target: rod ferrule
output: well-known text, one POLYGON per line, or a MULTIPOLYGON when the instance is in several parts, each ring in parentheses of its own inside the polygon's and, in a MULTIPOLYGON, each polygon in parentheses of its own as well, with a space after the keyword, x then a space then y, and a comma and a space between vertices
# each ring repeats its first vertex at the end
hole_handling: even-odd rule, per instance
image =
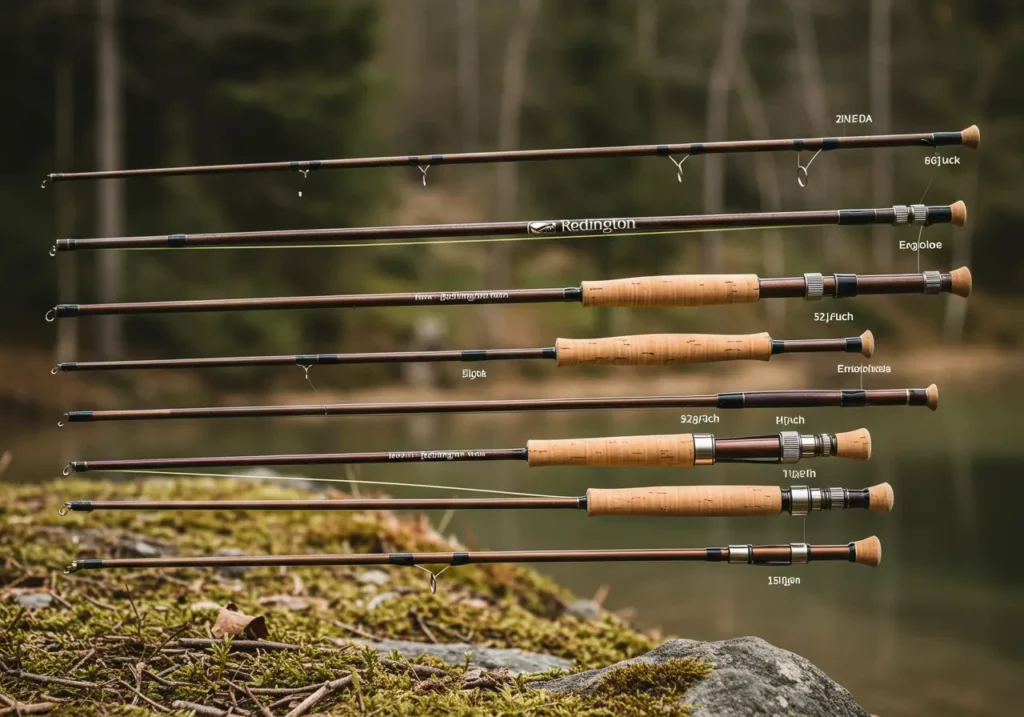
POLYGON ((752 545, 749 544, 745 545, 729 545, 729 553, 728 562, 738 564, 751 564, 753 561, 752 545))
POLYGON ((785 464, 798 462, 802 455, 802 441, 803 437, 796 431, 784 431, 779 434, 780 446, 780 462, 785 464))
POLYGON ((804 273, 805 289, 805 299, 810 301, 821 300, 824 295, 824 284, 822 274, 818 273, 804 273))
POLYGON ((911 223, 915 226, 926 226, 929 224, 928 211, 927 205, 921 204, 915 204, 910 206, 911 223))
POLYGON ((939 294, 941 291, 941 283, 942 285, 941 273, 937 271, 926 271, 922 274, 924 281, 924 294, 939 294))
POLYGON ((715 437, 711 434, 693 434, 694 466, 711 465, 715 463, 715 437))
POLYGON ((905 205, 895 205, 892 207, 894 214, 894 218, 893 225, 905 225, 909 223, 910 209, 905 205))
POLYGON ((790 564, 805 564, 809 562, 810 558, 810 546, 806 543, 790 543, 791 557, 790 564))

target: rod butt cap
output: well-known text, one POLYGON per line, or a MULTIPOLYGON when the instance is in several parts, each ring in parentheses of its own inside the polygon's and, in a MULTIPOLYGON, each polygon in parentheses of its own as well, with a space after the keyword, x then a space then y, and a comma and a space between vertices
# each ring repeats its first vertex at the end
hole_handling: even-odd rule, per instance
POLYGON ((864 357, 868 358, 872 357, 875 349, 875 343, 873 335, 870 330, 867 330, 860 335, 861 345, 861 353, 864 357))
POLYGON ((967 210, 965 204, 961 199, 950 206, 951 214, 951 223, 956 226, 961 227, 965 225, 967 217, 967 210))
POLYGON ((934 383, 926 388, 926 406, 933 411, 937 410, 939 397, 939 392, 937 387, 934 383))
POLYGON ((972 276, 970 270, 966 267, 961 267, 950 272, 951 280, 951 293, 964 298, 970 296, 972 289, 972 276))
POLYGON ((875 536, 852 542, 855 550, 855 562, 873 567, 877 567, 881 563, 882 551, 880 540, 875 536))
POLYGON ((978 149, 980 145, 980 130, 976 124, 973 124, 960 132, 962 145, 971 149, 978 149))
POLYGON ((836 457, 845 458, 862 461, 866 461, 870 459, 872 451, 872 445, 870 433, 865 427, 854 431, 835 434, 836 442, 836 457))
POLYGON ((888 482, 873 486, 868 488, 869 496, 869 511, 878 512, 888 513, 892 511, 894 503, 894 491, 888 482))

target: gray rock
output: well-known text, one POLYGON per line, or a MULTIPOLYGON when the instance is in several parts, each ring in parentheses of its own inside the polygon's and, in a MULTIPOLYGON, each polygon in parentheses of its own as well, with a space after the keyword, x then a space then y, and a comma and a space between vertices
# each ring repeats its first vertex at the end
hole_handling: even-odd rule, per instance
POLYGON ((395 649, 411 660, 424 654, 436 657, 450 664, 464 664, 466 654, 470 653, 470 666, 486 670, 506 668, 511 676, 555 669, 571 669, 572 661, 545 654, 528 652, 516 649, 490 648, 461 643, 435 644, 396 640, 352 640, 354 642, 375 648, 383 657, 395 649))
POLYGON ((584 621, 595 621, 601 617, 603 609, 597 602, 587 599, 579 599, 568 604, 565 609, 564 614, 578 619, 584 621))
POLYGON ((792 715, 802 717, 868 717, 868 713, 858 706, 848 691, 803 657, 776 647, 757 637, 745 637, 719 642, 705 642, 689 640, 671 640, 642 656, 613 665, 531 685, 535 688, 559 692, 586 692, 593 689, 607 672, 635 662, 661 663, 680 658, 705 659, 715 665, 711 675, 689 689, 683 702, 693 706, 694 717, 751 717, 792 715))
POLYGON ((44 609, 50 606, 53 601, 52 595, 46 592, 35 592, 33 593, 27 593, 19 594, 16 599, 20 606, 30 610, 44 609))

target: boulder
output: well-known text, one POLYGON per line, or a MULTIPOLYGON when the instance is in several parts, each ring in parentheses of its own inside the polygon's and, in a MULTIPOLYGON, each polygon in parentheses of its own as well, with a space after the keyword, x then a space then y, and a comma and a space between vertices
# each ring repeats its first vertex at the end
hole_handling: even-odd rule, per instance
POLYGON ((531 687, 557 692, 586 692, 593 689, 607 673, 619 667, 639 661, 658 664, 681 658, 693 658, 707 661, 715 665, 710 676, 690 688, 682 702, 692 708, 694 717, 759 717, 763 716, 836 717, 869 717, 853 699, 849 692, 806 659, 755 637, 744 637, 718 642, 706 642, 681 639, 671 640, 642 656, 606 667, 551 680, 533 683, 531 687))
POLYGON ((386 639, 377 641, 365 640, 351 640, 353 642, 375 648, 383 657, 395 650, 411 660, 425 654, 436 657, 450 664, 464 664, 466 654, 470 654, 470 666, 487 670, 507 669, 509 674, 513 676, 556 669, 571 669, 572 661, 550 655, 513 649, 481 647, 465 643, 446 643, 438 644, 386 639))

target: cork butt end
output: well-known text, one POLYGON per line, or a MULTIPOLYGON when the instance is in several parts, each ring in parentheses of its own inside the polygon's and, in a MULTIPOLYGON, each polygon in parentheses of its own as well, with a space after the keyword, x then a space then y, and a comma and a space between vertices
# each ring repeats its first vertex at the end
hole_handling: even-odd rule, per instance
POLYGON ((980 145, 980 130, 976 124, 972 124, 971 126, 961 131, 961 139, 962 145, 971 149, 977 149, 980 145))
POLYGON ((956 202, 950 206, 951 214, 951 223, 956 226, 961 227, 965 225, 967 217, 967 211, 965 203, 961 200, 956 202))
POLYGON ((855 553, 855 562, 872 567, 876 567, 881 563, 882 552, 880 540, 875 536, 853 542, 855 553))
POLYGON ((883 483, 868 488, 869 496, 869 511, 876 512, 888 513, 892 511, 894 503, 894 493, 890 483, 883 483))
POLYGON ((961 267, 950 272, 951 280, 951 293, 964 298, 970 296, 972 289, 972 276, 970 270, 966 267, 961 267))
POLYGON ((853 431, 835 434, 836 442, 836 457, 862 461, 866 461, 870 459, 872 451, 872 445, 870 433, 867 429, 863 428, 853 431))
POLYGON ((873 335, 870 330, 867 330, 860 335, 861 345, 861 353, 864 357, 869 358, 873 356, 875 348, 875 343, 873 335))
POLYGON ((926 406, 933 411, 937 410, 939 397, 938 387, 934 384, 932 384, 926 388, 926 406))

